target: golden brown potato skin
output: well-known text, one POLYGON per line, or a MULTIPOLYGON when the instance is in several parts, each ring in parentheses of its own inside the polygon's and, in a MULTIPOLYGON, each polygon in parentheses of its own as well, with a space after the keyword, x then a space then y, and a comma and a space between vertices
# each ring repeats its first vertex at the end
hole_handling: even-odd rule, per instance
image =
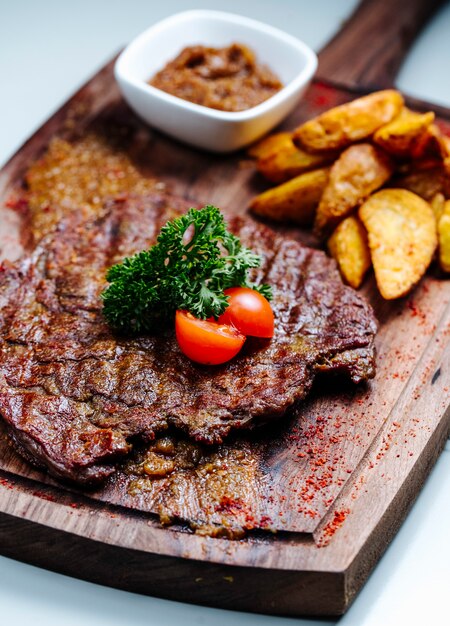
POLYGON ((300 175, 276 187, 272 188, 253 198, 250 204, 250 209, 256 214, 277 221, 291 221, 301 225, 311 224, 314 219, 315 211, 329 177, 329 168, 321 168, 300 175))
POLYGON ((257 163, 257 168, 267 180, 276 183, 284 182, 305 172, 321 167, 330 163, 336 158, 336 153, 312 154, 296 147, 291 141, 290 145, 283 146, 279 150, 259 159, 257 163))
POLYGON ((439 260, 442 270, 446 272, 450 272, 450 201, 446 200, 443 212, 439 219, 438 224, 439 252, 439 260))
POLYGON ((420 139, 416 144, 413 149, 410 157, 414 159, 437 159, 445 164, 446 160, 450 157, 450 138, 442 133, 440 129, 434 122, 428 125, 420 139))
POLYGON ((433 122, 435 117, 433 112, 422 113, 413 112, 405 107, 396 118, 376 131, 373 137, 374 142, 380 146, 389 153, 398 157, 412 157, 419 154, 423 149, 423 144, 426 139, 428 129, 433 122))
POLYGON ((372 265, 366 230, 357 216, 349 216, 342 221, 337 227, 328 241, 328 249, 332 257, 337 261, 339 269, 343 277, 344 281, 355 289, 359 288, 367 271, 372 265))
POLYGON ((257 159, 264 158, 287 146, 293 146, 292 139, 292 132, 280 132, 265 137, 252 145, 247 149, 247 153, 249 156, 257 159))
POLYGON ((381 150, 368 143, 362 143, 347 148, 331 167, 329 180, 318 207, 314 226, 315 232, 320 236, 329 232, 344 218, 352 212, 354 208, 359 206, 371 193, 379 188, 389 179, 393 172, 393 164, 387 155, 381 150))
POLYGON ((372 135, 378 128, 394 119, 400 112, 404 105, 404 99, 397 90, 383 90, 368 95, 331 109, 302 125, 294 131, 293 140, 295 144, 311 152, 319 152, 343 149, 352 143, 366 138, 372 135))
POLYGON ((437 245, 437 238, 435 217, 429 204, 416 194, 404 189, 385 189, 374 194, 359 208, 359 215, 368 233, 368 238, 377 285, 382 296, 389 300, 405 296, 424 274, 432 259, 437 245))
POLYGON ((431 198, 430 205, 432 209, 437 223, 438 223, 446 208, 446 203, 444 195, 441 193, 437 193, 431 198))

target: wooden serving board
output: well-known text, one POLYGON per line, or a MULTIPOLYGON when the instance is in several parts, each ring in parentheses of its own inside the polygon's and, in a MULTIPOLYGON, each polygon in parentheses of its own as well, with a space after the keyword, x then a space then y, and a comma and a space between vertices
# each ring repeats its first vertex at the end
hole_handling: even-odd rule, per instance
MULTIPOLYGON (((280 614, 338 615, 344 613, 401 523, 442 448, 450 428, 449 398, 450 378, 450 283, 431 271, 409 298, 396 302, 382 301, 371 279, 364 289, 380 322, 377 377, 367 386, 353 387, 320 382, 310 400, 280 424, 227 444, 231 452, 243 449, 252 468, 253 509, 244 513, 255 517, 255 531, 238 540, 197 535, 183 525, 182 510, 178 526, 162 527, 155 512, 159 510, 151 496, 137 500, 113 480, 95 491, 79 491, 57 483, 25 462, 10 445, 4 427, 0 426, 0 553, 87 580, 146 594, 228 608, 280 614)), ((59 110, 19 151, 0 172, 0 199, 2 203, 2 257, 16 258, 24 247, 26 227, 20 214, 7 208, 8 200, 22 183, 25 170, 40 156, 53 136, 76 132, 81 135, 91 123, 122 124, 133 130, 133 152, 143 172, 162 180, 171 190, 196 204, 213 203, 226 210, 243 213, 250 199, 263 185, 243 153, 224 157, 198 152, 156 133, 139 122, 122 101, 112 77, 112 61, 59 110)), ((403 14, 400 0, 389 3, 366 0, 338 36, 320 54, 319 79, 283 127, 288 130, 325 109, 350 99, 356 92, 390 85, 404 52, 434 5, 414 0, 403 14)), ((439 113, 441 126, 450 128, 450 111, 409 99, 412 108, 432 108, 439 113)), ((298 229, 289 230, 293 237, 306 237, 298 229)), ((227 471, 239 472, 238 461, 227 471)))

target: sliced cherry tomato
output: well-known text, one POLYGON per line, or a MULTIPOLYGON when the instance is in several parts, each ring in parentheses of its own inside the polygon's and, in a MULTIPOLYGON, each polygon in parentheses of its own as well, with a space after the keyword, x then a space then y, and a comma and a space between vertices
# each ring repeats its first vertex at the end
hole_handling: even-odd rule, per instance
POLYGON ((245 336, 232 327, 219 323, 214 320, 200 320, 185 310, 176 311, 175 327, 177 340, 181 350, 188 358, 198 363, 212 365, 224 363, 234 357, 241 349, 245 341, 245 336))
POLYGON ((267 299, 258 292, 250 288, 240 287, 226 289, 224 293, 228 296, 228 306, 225 311, 218 319, 219 323, 231 325, 246 336, 251 336, 265 338, 269 338, 273 337, 274 331, 274 315, 271 306, 267 299))

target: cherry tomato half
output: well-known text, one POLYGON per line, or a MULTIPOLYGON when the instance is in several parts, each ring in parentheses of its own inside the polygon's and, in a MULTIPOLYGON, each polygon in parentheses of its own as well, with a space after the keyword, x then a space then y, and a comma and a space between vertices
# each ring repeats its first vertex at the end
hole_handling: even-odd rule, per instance
POLYGON ((198 363, 210 365, 221 364, 233 358, 241 349, 245 341, 245 336, 232 327, 219 323, 214 320, 200 320, 185 310, 176 311, 175 327, 177 340, 181 350, 188 358, 198 363))
POLYGON ((274 315, 271 306, 267 299, 258 292, 250 288, 240 287, 226 289, 224 293, 228 296, 228 306, 224 313, 218 318, 218 323, 227 324, 232 326, 245 335, 264 338, 269 338, 273 337, 274 331, 274 315))

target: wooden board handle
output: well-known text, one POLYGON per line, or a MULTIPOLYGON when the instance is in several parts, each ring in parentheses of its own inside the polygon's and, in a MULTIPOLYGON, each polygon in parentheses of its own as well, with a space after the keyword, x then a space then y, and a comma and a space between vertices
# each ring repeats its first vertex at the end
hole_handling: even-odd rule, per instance
POLYGON ((370 0, 363 0, 343 27, 319 54, 318 78, 323 80, 332 82, 352 89, 371 90, 392 86, 400 66, 409 48, 417 35, 428 19, 442 2, 441 0, 370 0))

